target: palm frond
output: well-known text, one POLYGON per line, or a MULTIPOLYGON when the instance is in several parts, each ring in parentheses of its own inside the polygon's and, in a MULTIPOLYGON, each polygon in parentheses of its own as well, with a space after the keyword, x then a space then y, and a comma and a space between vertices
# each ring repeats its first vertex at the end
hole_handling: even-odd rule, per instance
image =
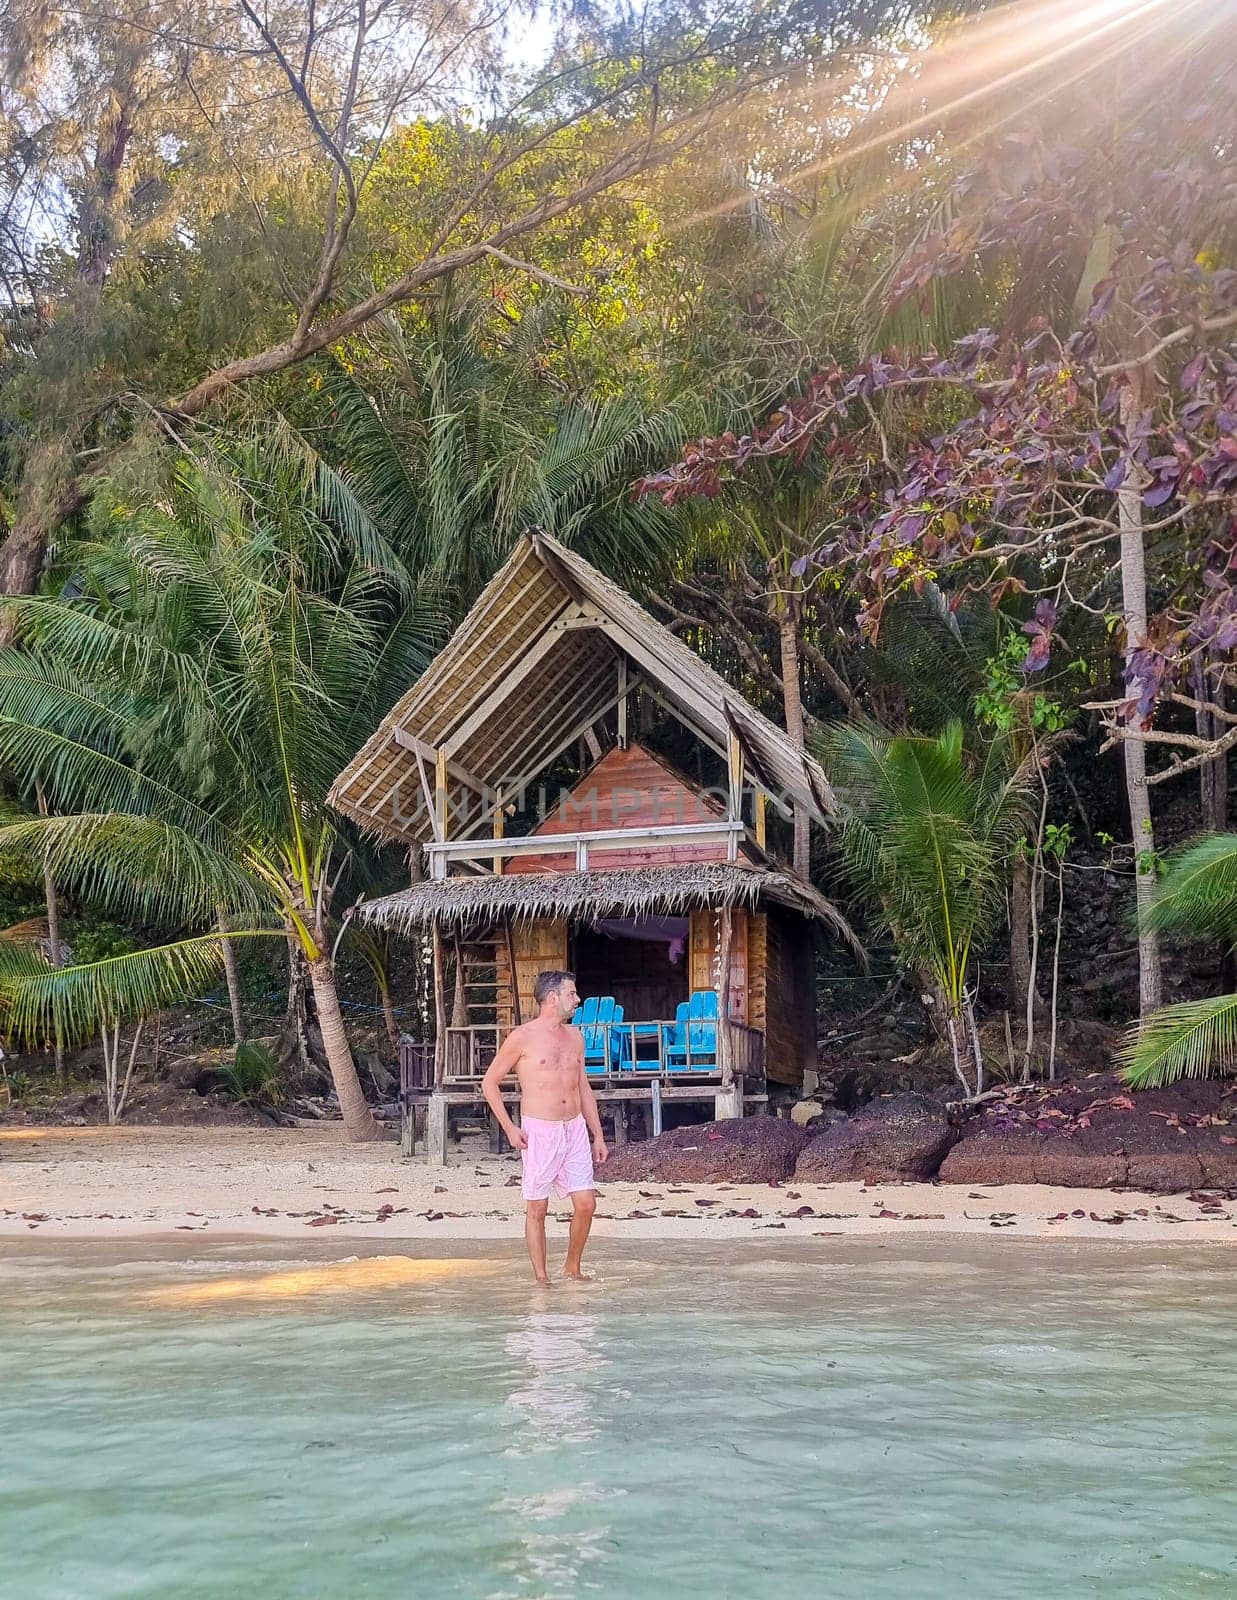
POLYGON ((1183 1077, 1206 1077, 1237 1068, 1237 995, 1228 995, 1174 1004, 1154 1012, 1139 1029, 1133 1028, 1118 1053, 1125 1082, 1135 1089, 1161 1087, 1183 1077))
POLYGON ((192 923, 213 919, 220 908, 237 917, 271 911, 270 897, 260 893, 250 873, 239 863, 244 847, 234 840, 230 850, 212 846, 190 831, 154 817, 114 812, 30 818, 0 827, 0 850, 39 870, 45 860, 58 883, 71 888, 83 898, 138 920, 181 919, 192 923))
MULTIPOLYGON (((7 1036, 35 1046, 57 1035, 70 1045, 93 1037, 106 1022, 144 1016, 191 994, 215 977, 223 961, 219 934, 195 937, 90 963, 54 969, 28 945, 0 943, 0 1027, 7 1036)), ((230 932, 229 939, 286 938, 284 928, 230 932)))
POLYGON ((1237 833, 1217 833, 1198 838, 1169 857, 1158 887, 1148 921, 1156 929, 1182 931, 1201 937, 1217 937, 1230 944, 1237 933, 1237 833))

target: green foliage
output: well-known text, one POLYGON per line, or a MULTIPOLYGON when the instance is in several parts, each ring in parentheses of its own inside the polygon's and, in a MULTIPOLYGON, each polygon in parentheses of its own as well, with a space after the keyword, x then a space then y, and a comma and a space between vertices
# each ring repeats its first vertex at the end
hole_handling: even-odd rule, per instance
POLYGON ((1217 939, 1227 947, 1237 941, 1237 833, 1209 834, 1191 842, 1167 858, 1149 917, 1150 924, 1159 930, 1181 932, 1197 937, 1217 939))
POLYGON ((110 920, 90 923, 75 923, 65 936, 71 947, 76 964, 90 965, 131 953, 139 947, 130 932, 110 920))
MULTIPOLYGON (((37 1046, 57 1036, 70 1045, 84 1042, 109 1021, 127 1017, 144 1017, 213 981, 223 962, 217 937, 198 936, 143 950, 136 950, 56 970, 51 967, 36 947, 0 942, 0 1031, 28 1045, 37 1046)), ((262 937, 253 933, 237 937, 262 937)))
POLYGON ((1005 633, 997 651, 984 663, 984 686, 975 698, 975 711, 982 725, 1008 732, 1020 726, 1045 734, 1060 732, 1069 725, 1070 717, 1062 703, 1039 688, 1032 689, 1023 665, 1027 652, 1027 640, 1021 633, 1011 629, 1005 633))
POLYGON ((932 972, 955 1016, 961 1011, 971 959, 1001 919, 1007 869, 1028 821, 1031 789, 1026 775, 1014 768, 1006 741, 996 738, 973 754, 965 751, 961 725, 953 721, 936 738, 893 734, 874 725, 849 724, 833 728, 819 745, 819 753, 844 808, 840 842, 851 876, 871 912, 892 937, 905 965, 932 972))
POLYGON ((1207 1077, 1231 1071, 1237 1066, 1237 994, 1164 1006, 1149 1017, 1140 1031, 1133 1029, 1119 1052, 1123 1079, 1134 1089, 1161 1087, 1183 1077, 1207 1077))
POLYGON ((278 1060, 267 1045, 254 1041, 245 1041, 236 1047, 235 1058, 221 1069, 230 1097, 240 1103, 278 1106, 286 1096, 278 1060))
MULTIPOLYGON (((1183 1076, 1200 1077, 1231 1070, 1237 1062, 1237 995, 1165 1006, 1148 1018, 1141 1030, 1132 1029, 1121 1050, 1125 1081, 1137 1088, 1161 1086, 1183 1076)), ((1151 928, 1217 940, 1230 949, 1237 941, 1237 833, 1204 835, 1167 858, 1147 920, 1151 928)))
MULTIPOLYGON (((211 929, 222 912, 233 920, 233 938, 297 936, 311 959, 326 938, 318 919, 341 824, 324 800, 334 777, 428 657, 437 622, 436 602, 419 596, 381 530, 344 482, 280 420, 258 434, 199 441, 196 455, 168 454, 161 484, 134 496, 134 484, 102 486, 93 516, 105 536, 77 547, 80 597, 16 601, 24 625, 20 645, 0 653, 0 758, 46 789, 53 814, 0 827, 0 848, 33 865, 48 859, 57 881, 131 919, 211 929)), ((108 950, 61 972, 29 965, 4 974, 9 1026, 29 1037, 61 1018, 65 1039, 81 1037, 108 1016, 138 1015, 214 980, 219 960, 217 933, 204 931, 153 949, 108 950)))

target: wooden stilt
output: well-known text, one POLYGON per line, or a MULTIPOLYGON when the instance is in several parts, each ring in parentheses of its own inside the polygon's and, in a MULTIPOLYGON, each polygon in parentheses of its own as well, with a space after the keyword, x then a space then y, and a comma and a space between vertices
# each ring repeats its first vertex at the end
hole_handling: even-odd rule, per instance
POLYGON ((732 935, 732 911, 730 905, 722 907, 719 946, 719 962, 720 968, 718 988, 719 1009, 718 1038, 718 1060, 723 1088, 729 1088, 733 1080, 733 1065, 729 1025, 730 977, 732 935))
POLYGON ((429 1100, 426 1111, 427 1120, 426 1129, 427 1161, 430 1166, 445 1166, 448 1128, 448 1115, 447 1100, 441 1092, 436 1092, 429 1100))
POLYGON ((433 976, 436 1030, 435 1035, 434 1068, 435 1087, 440 1089, 444 1081, 446 1065, 447 1035, 443 943, 439 924, 435 920, 432 931, 433 953, 433 976))

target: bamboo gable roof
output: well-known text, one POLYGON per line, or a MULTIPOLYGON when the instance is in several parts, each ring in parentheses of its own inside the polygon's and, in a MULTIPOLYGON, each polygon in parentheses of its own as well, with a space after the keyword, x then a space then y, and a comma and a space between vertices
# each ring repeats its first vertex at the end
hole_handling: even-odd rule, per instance
POLYGON ((817 761, 797 749, 787 733, 755 710, 706 662, 581 556, 542 533, 523 536, 509 559, 484 590, 450 640, 334 783, 331 804, 377 836, 410 844, 424 842, 431 830, 426 801, 436 751, 446 750, 448 804, 475 811, 501 787, 538 776, 581 733, 615 707, 617 681, 638 682, 660 697, 704 742, 724 745, 729 731, 740 741, 751 781, 778 802, 789 800, 821 821, 835 810, 827 779, 817 761))

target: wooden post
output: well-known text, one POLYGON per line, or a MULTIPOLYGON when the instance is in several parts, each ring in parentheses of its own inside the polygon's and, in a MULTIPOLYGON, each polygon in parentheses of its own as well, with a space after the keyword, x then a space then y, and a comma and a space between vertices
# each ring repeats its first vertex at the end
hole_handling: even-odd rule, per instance
MULTIPOLYGON (((496 799, 492 831, 494 839, 499 840, 503 838, 505 821, 503 792, 500 787, 496 792, 496 799)), ((494 855, 492 863, 494 875, 503 875, 504 865, 502 855, 494 855)))
POLYGON ((511 1008, 513 1024, 518 1027, 522 1023, 521 1004, 518 983, 518 977, 513 936, 510 918, 506 916, 503 920, 503 931, 509 968, 511 995, 511 1008))
POLYGON ((438 921, 434 920, 432 929, 433 951, 433 975, 436 1031, 434 1061, 435 1068, 434 1072, 435 1088, 441 1089, 445 1076, 447 1041, 447 1030, 445 996, 445 981, 442 937, 438 921))
POLYGON ((469 1022, 465 984, 465 965, 462 944, 457 933, 453 938, 453 950, 455 962, 455 981, 453 997, 451 1026, 462 1028, 467 1026, 469 1022))
POLYGON ((729 1087, 733 1079, 733 1065, 729 1031, 730 969, 732 934, 732 908, 727 904, 721 909, 720 945, 719 956, 720 968, 718 989, 719 997, 718 1058, 723 1087, 729 1087))
POLYGON ((617 739, 619 747, 625 749, 628 743, 628 671, 627 658, 623 655, 618 662, 618 684, 620 696, 617 708, 617 739))
POLYGON ((439 748, 436 753, 435 776, 435 815, 437 823, 437 832, 439 840, 445 840, 447 836, 447 758, 445 748, 439 748))
MULTIPOLYGON (((742 821, 743 758, 742 748, 734 731, 729 731, 727 737, 728 791, 728 821, 742 821)), ((732 833, 727 840, 727 859, 734 862, 738 856, 738 836, 732 833)))
POLYGON ((427 1163, 432 1166, 445 1166, 448 1132, 448 1111, 446 1098, 439 1089, 431 1097, 426 1108, 426 1129, 427 1163))
POLYGON ((767 830, 766 797, 764 791, 757 789, 754 796, 754 829, 756 843, 761 850, 767 850, 767 830))

